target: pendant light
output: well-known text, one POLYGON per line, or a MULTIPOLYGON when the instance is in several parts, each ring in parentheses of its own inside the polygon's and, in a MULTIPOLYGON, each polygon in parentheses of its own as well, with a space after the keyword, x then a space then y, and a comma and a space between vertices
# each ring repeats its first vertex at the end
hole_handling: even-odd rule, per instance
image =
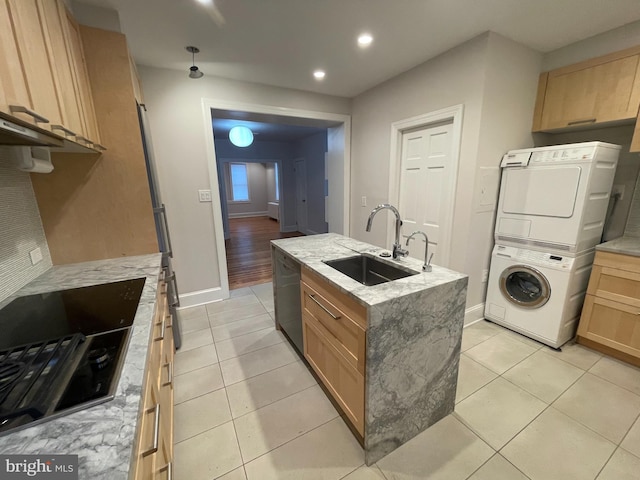
POLYGON ((195 65, 195 54, 200 52, 199 48, 192 46, 185 47, 188 52, 192 53, 192 65, 190 68, 189 78, 195 79, 203 77, 204 73, 195 65))

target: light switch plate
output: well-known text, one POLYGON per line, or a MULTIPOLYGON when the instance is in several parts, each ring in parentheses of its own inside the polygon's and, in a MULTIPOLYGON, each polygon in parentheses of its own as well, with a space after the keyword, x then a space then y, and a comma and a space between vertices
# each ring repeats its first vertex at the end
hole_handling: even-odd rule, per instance
POLYGON ((31 260, 32 265, 35 265, 40 262, 43 258, 42 253, 40 248, 39 247, 35 249, 29 252, 29 253, 31 260))
POLYGON ((361 205, 362 207, 366 207, 367 205, 367 198, 366 196, 362 196, 361 199, 361 205))
POLYGON ((199 201, 202 202, 210 202, 212 201, 211 190, 198 190, 199 197, 199 201))

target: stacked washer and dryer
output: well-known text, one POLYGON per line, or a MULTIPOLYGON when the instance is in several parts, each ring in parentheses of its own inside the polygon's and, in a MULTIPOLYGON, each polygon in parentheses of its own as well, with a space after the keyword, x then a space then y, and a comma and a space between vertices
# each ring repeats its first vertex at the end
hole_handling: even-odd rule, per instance
POLYGON ((574 336, 582 307, 595 253, 594 248, 601 240, 620 149, 619 146, 601 142, 589 142, 510 151, 503 158, 501 164, 502 174, 495 230, 495 244, 492 254, 485 309, 485 318, 555 348, 559 348, 574 336))

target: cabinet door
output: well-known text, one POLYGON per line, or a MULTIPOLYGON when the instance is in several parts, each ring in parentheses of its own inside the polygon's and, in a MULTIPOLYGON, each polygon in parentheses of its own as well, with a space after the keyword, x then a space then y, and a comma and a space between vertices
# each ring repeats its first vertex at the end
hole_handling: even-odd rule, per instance
MULTIPOLYGON (((14 34, 7 2, 6 0, 0 0, 0 112, 14 116, 9 107, 11 105, 21 106, 29 109, 33 108, 29 95, 17 45, 14 34)), ((33 122, 33 117, 20 116, 21 119, 33 122)))
POLYGON ((633 119, 637 117, 640 98, 638 93, 639 81, 638 76, 640 55, 635 54, 594 65, 586 63, 564 68, 549 72, 542 115, 541 130, 548 130, 583 125, 633 119))
POLYGON ((47 124, 63 124, 57 85, 57 76, 54 72, 47 46, 48 38, 47 27, 43 20, 44 15, 40 8, 39 0, 8 0, 9 13, 14 29, 14 33, 32 104, 33 111, 48 120, 47 124))
POLYGON ((70 55, 74 70, 75 78, 77 89, 77 101, 80 110, 83 127, 83 136, 87 139, 96 144, 101 142, 94 108, 93 99, 88 72, 86 65, 82 41, 78 24, 68 11, 66 11, 66 17, 67 37, 70 44, 70 55))
MULTIPOLYGON (((72 62, 69 42, 65 35, 67 21, 65 7, 60 0, 40 0, 41 6, 48 32, 49 43, 52 55, 52 60, 59 83, 59 89, 62 105, 62 116, 63 126, 72 132, 56 132, 62 134, 66 133, 73 136, 82 134, 83 130, 77 95, 77 87, 74 78, 74 66, 72 62)), ((56 126, 52 125, 52 129, 56 130, 56 126)))
POLYGON ((585 301, 578 331, 578 336, 588 339, 634 357, 640 359, 640 307, 625 304, 587 294, 585 301))
POLYGON ((328 333, 321 324, 310 315, 303 313, 304 356, 348 417, 359 433, 364 436, 364 376, 351 366, 341 354, 331 343, 327 337, 328 333))

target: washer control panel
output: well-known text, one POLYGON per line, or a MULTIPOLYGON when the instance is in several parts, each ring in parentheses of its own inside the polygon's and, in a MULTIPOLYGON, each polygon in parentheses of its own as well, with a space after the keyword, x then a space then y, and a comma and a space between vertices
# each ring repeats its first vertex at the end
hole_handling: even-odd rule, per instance
POLYGON ((571 257, 567 257, 556 253, 541 252, 509 246, 497 245, 494 248, 494 253, 500 256, 511 258, 512 260, 527 264, 552 267, 566 270, 570 270, 575 259, 571 257))
POLYGON ((530 164, 558 163, 565 162, 571 162, 571 163, 587 161, 592 161, 595 154, 595 147, 576 147, 578 148, 560 149, 552 150, 534 151, 531 156, 530 164))

